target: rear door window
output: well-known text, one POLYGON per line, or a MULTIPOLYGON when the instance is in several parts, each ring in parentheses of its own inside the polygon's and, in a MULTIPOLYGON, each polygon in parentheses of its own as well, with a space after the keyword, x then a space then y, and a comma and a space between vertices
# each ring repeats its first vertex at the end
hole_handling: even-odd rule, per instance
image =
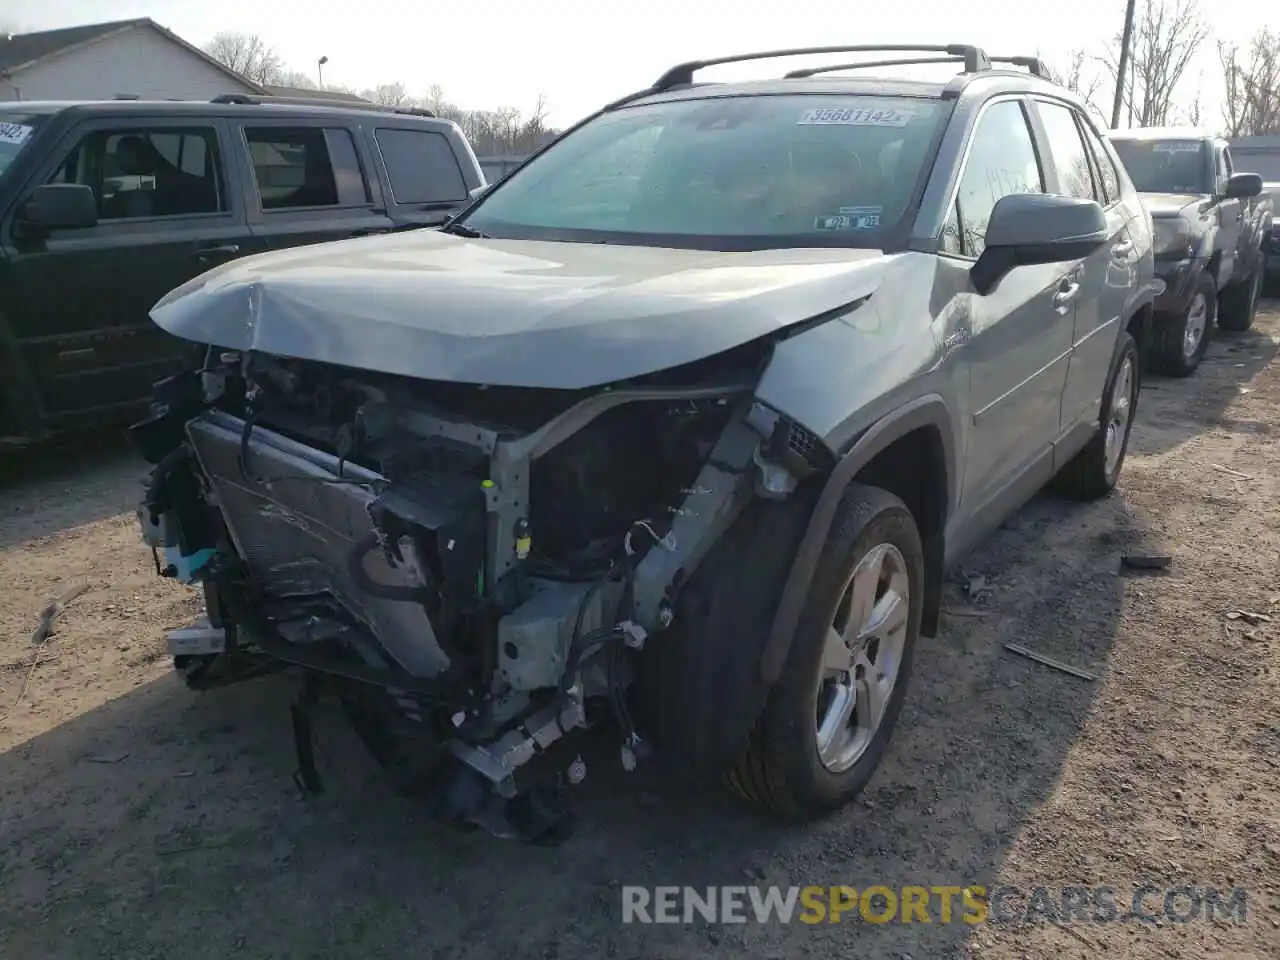
POLYGON ((1103 197, 1099 202, 1106 206, 1120 200, 1120 189, 1118 172, 1112 159, 1101 140, 1089 125, 1083 118, 1078 118, 1078 123, 1093 156, 1095 168, 1100 177, 1103 197))
POLYGON ((394 202, 403 205, 423 205, 460 202, 468 199, 468 189, 452 146, 443 134, 426 130, 380 128, 375 131, 375 138, 387 170, 394 202))
POLYGON ((298 127, 246 127, 245 134, 262 209, 268 212, 283 210, 359 206, 370 202, 368 186, 361 169, 350 132, 344 128, 298 127))

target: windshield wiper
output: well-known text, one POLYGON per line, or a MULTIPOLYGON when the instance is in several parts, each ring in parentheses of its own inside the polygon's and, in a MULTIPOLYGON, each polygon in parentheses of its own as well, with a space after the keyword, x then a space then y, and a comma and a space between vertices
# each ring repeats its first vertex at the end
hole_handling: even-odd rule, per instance
POLYGON ((463 224, 456 222, 450 222, 442 227, 440 231, 470 239, 483 239, 489 236, 463 224))

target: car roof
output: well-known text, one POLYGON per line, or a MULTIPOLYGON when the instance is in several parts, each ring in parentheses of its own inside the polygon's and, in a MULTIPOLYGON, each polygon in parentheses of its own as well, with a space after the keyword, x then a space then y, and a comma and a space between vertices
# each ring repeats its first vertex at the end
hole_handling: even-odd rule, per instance
POLYGON ((1010 70, 988 70, 970 74, 962 73, 945 82, 870 75, 861 72, 856 76, 819 75, 793 78, 781 77, 740 81, 697 83, 655 92, 643 91, 625 100, 626 106, 690 99, 784 95, 842 95, 906 97, 923 99, 966 98, 971 95, 984 97, 1000 93, 1042 93, 1073 101, 1075 97, 1062 87, 1028 73, 1010 70))
POLYGON ((1152 141, 1168 139, 1204 139, 1211 140, 1218 139, 1217 135, 1209 131, 1194 127, 1150 127, 1108 131, 1108 136, 1114 140, 1152 141))
POLYGON ((228 102, 169 100, 104 100, 100 101, 0 101, 0 113, 20 113, 49 116, 72 111, 81 116, 107 115, 111 116, 152 115, 160 113, 170 116, 254 116, 305 117, 310 116, 379 117, 452 127, 452 121, 443 118, 396 110, 390 107, 382 108, 375 104, 354 106, 341 101, 308 103, 228 102))

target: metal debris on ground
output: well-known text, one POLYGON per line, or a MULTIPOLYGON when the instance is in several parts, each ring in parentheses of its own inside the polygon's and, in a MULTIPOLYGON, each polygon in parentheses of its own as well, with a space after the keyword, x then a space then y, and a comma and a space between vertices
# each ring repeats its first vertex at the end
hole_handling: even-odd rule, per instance
POLYGON ((1171 564, 1173 557, 1166 555, 1121 555, 1121 569, 1144 571, 1160 571, 1167 570, 1171 564))
POLYGON ((1261 623, 1270 623, 1272 619, 1271 616, 1251 611, 1241 610, 1227 612, 1226 617, 1229 620, 1243 620, 1247 623, 1255 626, 1261 623))
POLYGON ((1088 681, 1097 681, 1097 675, 1065 663, 1032 650, 1019 644, 1013 643, 1006 643, 1004 649, 1057 670, 1088 681))
POLYGON ((24 698, 36 668, 43 662, 49 662, 41 656, 45 642, 53 633, 55 623, 70 602, 87 591, 89 587, 87 582, 80 581, 66 590, 47 605, 41 612, 39 622, 31 637, 31 644, 37 647, 18 693, 8 710, 0 716, 0 722, 7 720, 9 716, 24 698))
POLYGON ((1246 474, 1216 463, 1209 464, 1212 468, 1242 480, 1253 480, 1254 476, 1246 474))
POLYGON ((41 611, 39 623, 31 636, 31 644, 36 645, 43 643, 53 633, 56 622, 71 601, 88 591, 89 587, 88 583, 82 581, 75 584, 53 600, 41 611))
POLYGON ((943 608, 943 615, 961 618, 982 618, 988 616, 988 612, 971 608, 943 608))
POLYGON ((978 574, 976 575, 968 575, 966 578, 966 592, 969 597, 976 600, 983 594, 992 590, 992 586, 988 583, 985 576, 978 574))

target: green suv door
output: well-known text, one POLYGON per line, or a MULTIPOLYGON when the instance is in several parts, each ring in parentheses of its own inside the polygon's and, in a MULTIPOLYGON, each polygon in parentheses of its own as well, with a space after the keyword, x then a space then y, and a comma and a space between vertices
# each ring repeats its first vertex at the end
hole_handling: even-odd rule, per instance
POLYGON ((10 349, 24 373, 22 432, 28 436, 72 427, 116 413, 124 416, 146 403, 154 381, 186 367, 195 348, 161 331, 149 318, 149 310, 166 292, 219 263, 249 251, 250 233, 226 163, 227 131, 221 119, 200 117, 166 119, 131 116, 87 120, 71 128, 19 193, 23 197, 47 183, 84 184, 93 190, 97 203, 97 224, 68 229, 35 227, 25 220, 20 200, 3 225, 5 308, 10 349))

